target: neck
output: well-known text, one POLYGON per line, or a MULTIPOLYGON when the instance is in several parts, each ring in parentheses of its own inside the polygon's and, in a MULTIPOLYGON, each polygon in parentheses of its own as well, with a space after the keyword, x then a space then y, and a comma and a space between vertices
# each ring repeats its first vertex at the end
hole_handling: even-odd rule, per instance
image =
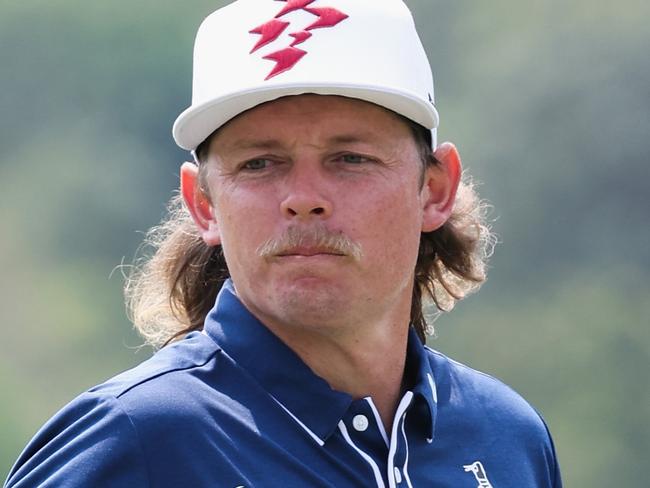
POLYGON ((377 409, 386 430, 390 431, 395 413, 402 394, 402 385, 404 376, 408 335, 408 317, 400 320, 387 320, 382 323, 365 324, 365 327, 349 327, 347 333, 327 334, 320 330, 268 325, 269 329, 291 348, 318 375, 324 379, 333 389, 348 393, 355 399, 371 397, 377 409))

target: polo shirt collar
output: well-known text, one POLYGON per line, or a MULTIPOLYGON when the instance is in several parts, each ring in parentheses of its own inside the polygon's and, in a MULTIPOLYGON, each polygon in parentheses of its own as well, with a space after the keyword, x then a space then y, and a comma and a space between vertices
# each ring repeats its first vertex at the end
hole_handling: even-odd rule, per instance
MULTIPOLYGON (((314 373, 293 350, 286 345, 245 308, 236 295, 232 281, 228 279, 217 296, 215 305, 206 318, 204 332, 216 342, 224 352, 249 374, 278 402, 322 444, 337 430, 339 421, 343 418, 353 401, 350 395, 332 389, 326 381, 314 373)), ((436 410, 436 399, 434 378, 426 352, 412 327, 409 333, 407 360, 410 370, 415 371, 413 393, 416 398, 422 398, 426 406, 424 410, 427 437, 433 438, 436 410)))
POLYGON ((414 394, 414 398, 425 405, 422 414, 423 428, 427 435, 427 440, 432 441, 435 436, 435 430, 437 415, 437 406, 438 402, 435 378, 429 358, 429 354, 419 338, 414 328, 410 326, 407 353, 407 366, 411 371, 415 371, 412 390, 414 394))
POLYGON ((278 402, 307 429, 323 442, 337 429, 337 424, 348 409, 353 400, 350 395, 333 390, 326 381, 318 376, 287 346, 245 308, 236 295, 231 280, 227 280, 217 298, 215 306, 206 318, 205 331, 233 360, 249 374, 278 402))

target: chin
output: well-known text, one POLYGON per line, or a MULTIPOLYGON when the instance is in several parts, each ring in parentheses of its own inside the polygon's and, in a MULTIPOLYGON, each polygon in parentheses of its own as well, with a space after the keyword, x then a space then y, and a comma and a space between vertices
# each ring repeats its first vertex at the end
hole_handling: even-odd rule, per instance
POLYGON ((291 323, 301 323, 307 326, 325 325, 336 320, 343 311, 350 310, 350 294, 346 294, 341 287, 327 286, 315 278, 306 278, 300 280, 290 287, 282 289, 275 288, 274 300, 278 317, 286 317, 291 323))

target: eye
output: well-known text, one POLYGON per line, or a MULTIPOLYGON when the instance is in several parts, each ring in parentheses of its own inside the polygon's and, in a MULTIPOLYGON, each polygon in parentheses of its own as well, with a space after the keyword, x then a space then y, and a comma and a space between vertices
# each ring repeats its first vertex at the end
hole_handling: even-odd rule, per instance
POLYGON ((360 164, 370 162, 370 158, 357 154, 351 153, 341 154, 338 159, 343 162, 349 164, 360 164))
POLYGON ((264 169, 271 165, 271 161, 263 158, 254 159, 250 160, 243 164, 242 169, 247 170, 255 171, 264 169))

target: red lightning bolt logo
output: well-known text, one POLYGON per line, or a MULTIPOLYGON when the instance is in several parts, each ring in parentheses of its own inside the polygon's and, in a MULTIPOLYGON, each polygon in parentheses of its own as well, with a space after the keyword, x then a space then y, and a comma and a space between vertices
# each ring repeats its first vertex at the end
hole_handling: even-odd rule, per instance
POLYGON ((322 28, 332 28, 347 18, 348 15, 332 7, 307 7, 317 0, 278 0, 286 3, 275 18, 249 31, 252 34, 257 34, 261 36, 253 47, 251 53, 276 40, 290 24, 290 22, 278 20, 285 15, 298 10, 303 10, 317 17, 315 21, 303 30, 293 32, 289 34, 294 39, 289 46, 266 55, 262 58, 275 61, 276 65, 264 80, 269 79, 291 69, 306 55, 308 51, 295 47, 309 39, 312 35, 311 30, 322 28))
POLYGON ((290 23, 279 20, 274 19, 249 31, 249 33, 262 35, 250 52, 252 53, 263 46, 277 39, 290 23))
POLYGON ((286 5, 276 16, 276 18, 282 17, 284 15, 293 11, 303 9, 308 5, 314 2, 316 0, 287 0, 286 5))
POLYGON ((310 30, 318 28, 322 28, 333 27, 349 16, 333 8, 305 8, 304 10, 319 17, 313 24, 306 28, 306 30, 310 30))

